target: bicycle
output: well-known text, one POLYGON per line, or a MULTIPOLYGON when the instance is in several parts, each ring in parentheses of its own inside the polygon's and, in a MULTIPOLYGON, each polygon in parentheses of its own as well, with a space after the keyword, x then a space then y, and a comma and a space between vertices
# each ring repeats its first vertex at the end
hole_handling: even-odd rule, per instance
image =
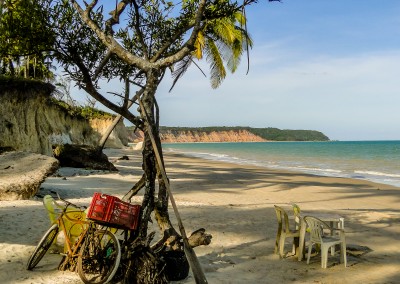
POLYGON ((85 219, 85 215, 83 208, 77 206, 68 201, 63 199, 57 194, 58 200, 65 204, 61 206, 50 194, 43 197, 45 207, 49 212, 49 203, 55 206, 54 211, 49 213, 55 215, 55 211, 60 211, 57 217, 50 217, 54 223, 39 242, 29 259, 27 265, 27 270, 32 270, 40 261, 44 256, 57 236, 61 229, 65 236, 65 248, 66 252, 63 256, 69 259, 77 260, 77 270, 81 280, 85 283, 96 283, 101 284, 109 282, 113 277, 118 269, 121 256, 121 250, 119 241, 107 226, 102 226, 93 221, 85 219), (78 226, 78 232, 80 228, 81 233, 74 242, 69 233, 73 230, 74 226, 78 226))

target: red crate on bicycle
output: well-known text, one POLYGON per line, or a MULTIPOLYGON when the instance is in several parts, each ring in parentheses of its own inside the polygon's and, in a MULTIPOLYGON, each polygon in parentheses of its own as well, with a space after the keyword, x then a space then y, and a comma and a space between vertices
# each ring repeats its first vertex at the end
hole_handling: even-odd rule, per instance
POLYGON ((105 194, 99 193, 94 193, 88 214, 88 218, 112 226, 119 227, 121 226, 132 230, 137 229, 139 221, 140 209, 141 205, 135 205, 125 202, 121 200, 117 197, 105 194))

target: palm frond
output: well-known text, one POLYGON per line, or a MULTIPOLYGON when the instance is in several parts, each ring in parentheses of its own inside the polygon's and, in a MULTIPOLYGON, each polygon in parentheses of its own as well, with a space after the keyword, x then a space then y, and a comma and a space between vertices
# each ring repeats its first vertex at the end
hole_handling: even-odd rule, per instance
POLYGON ((240 11, 238 11, 233 14, 235 15, 233 15, 236 21, 241 27, 246 25, 246 19, 245 14, 240 11))
POLYGON ((185 73, 188 69, 192 61, 192 55, 189 55, 185 57, 180 61, 176 64, 176 68, 177 67, 172 73, 172 77, 174 78, 173 83, 169 91, 170 92, 174 87, 177 82, 185 73))
POLYGON ((212 36, 217 38, 219 40, 224 42, 228 44, 232 43, 235 39, 236 38, 235 29, 234 23, 229 19, 227 18, 223 18, 225 19, 221 19, 215 20, 212 26, 212 36))
POLYGON ((196 41, 194 47, 195 45, 195 52, 194 50, 193 54, 197 59, 202 59, 202 56, 203 58, 202 52, 204 48, 205 42, 204 35, 202 31, 199 31, 198 35, 197 36, 196 41))
POLYGON ((226 63, 229 70, 233 73, 236 71, 241 61, 241 56, 243 53, 243 46, 241 42, 240 41, 236 41, 232 44, 231 48, 232 48, 229 58, 227 58, 226 63))
POLYGON ((206 43, 207 48, 205 50, 207 55, 206 59, 210 64, 211 73, 211 77, 210 79, 212 88, 216 88, 220 85, 222 81, 226 76, 226 71, 219 51, 217 46, 213 40, 209 39, 207 39, 207 45, 206 43))

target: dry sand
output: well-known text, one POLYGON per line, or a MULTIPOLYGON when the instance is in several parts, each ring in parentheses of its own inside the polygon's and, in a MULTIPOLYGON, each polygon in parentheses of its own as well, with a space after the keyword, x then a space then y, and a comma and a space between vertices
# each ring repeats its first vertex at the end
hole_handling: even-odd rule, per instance
MULTIPOLYGON (((166 163, 173 190, 187 233, 203 227, 214 236, 209 246, 195 248, 209 283, 400 283, 400 188, 359 180, 323 177, 293 172, 287 172, 211 161, 177 155, 166 154, 166 163), (320 269, 320 255, 312 257, 309 265, 304 261, 299 262, 290 252, 283 260, 273 253, 277 225, 273 204, 288 205, 292 202, 297 203, 303 210, 336 213, 344 216, 347 242, 349 246, 367 246, 371 251, 358 256, 349 253, 347 269, 340 263, 338 256, 329 257, 327 269, 320 269)), ((25 271, 26 262, 37 243, 50 224, 40 198, 22 201, 0 201, 0 283, 82 283, 76 273, 58 271, 57 266, 61 258, 58 254, 47 254, 33 271, 25 271)), ((67 199, 81 205, 88 205, 94 192, 102 192, 122 197, 141 175, 140 151, 127 150, 107 150, 110 161, 127 154, 131 160, 115 162, 120 173, 106 173, 67 168, 60 169, 59 173, 65 177, 50 177, 42 184, 41 195, 54 190, 67 199)), ((191 275, 180 283, 195 283, 191 275)), ((286 247, 287 253, 291 248, 289 243, 286 247)), ((141 194, 134 200, 140 202, 141 194)))

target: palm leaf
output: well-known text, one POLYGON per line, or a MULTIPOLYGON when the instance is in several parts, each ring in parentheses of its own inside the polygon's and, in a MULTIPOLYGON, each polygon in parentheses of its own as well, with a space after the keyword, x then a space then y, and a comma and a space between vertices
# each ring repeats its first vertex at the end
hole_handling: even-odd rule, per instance
POLYGON ((206 54, 207 54, 206 59, 210 64, 211 74, 211 84, 212 88, 216 88, 220 85, 222 81, 226 76, 226 72, 225 68, 223 64, 223 60, 221 57, 220 52, 216 44, 213 40, 208 38, 205 50, 206 54))
POLYGON ((172 73, 172 77, 174 78, 173 83, 169 91, 170 92, 174 87, 177 82, 185 73, 188 69, 192 61, 192 55, 189 55, 185 57, 180 61, 176 64, 176 68, 177 67, 172 73))
POLYGON ((204 35, 202 31, 200 31, 196 39, 195 46, 194 56, 198 59, 202 59, 202 51, 204 48, 205 42, 204 35))

